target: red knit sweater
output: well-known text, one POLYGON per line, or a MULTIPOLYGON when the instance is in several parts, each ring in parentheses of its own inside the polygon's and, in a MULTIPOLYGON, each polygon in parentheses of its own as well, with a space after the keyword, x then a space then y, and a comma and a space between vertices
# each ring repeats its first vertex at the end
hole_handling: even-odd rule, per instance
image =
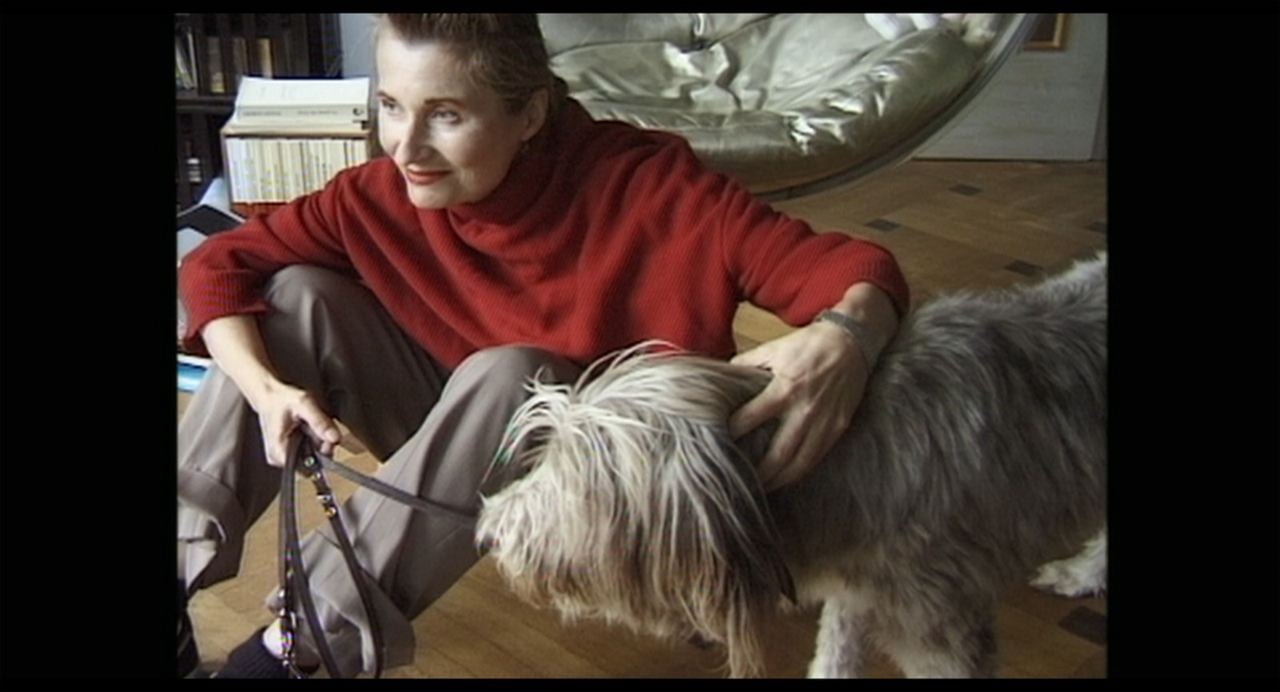
POLYGON ((216 317, 267 312, 261 289, 272 273, 289 264, 304 263, 328 267, 357 279, 370 289, 402 328, 438 361, 451 368, 480 348, 513 343, 537 345, 584 364, 608 352, 650 338, 664 339, 688 349, 724 358, 733 355, 732 320, 740 301, 747 300, 798 326, 838 301, 851 284, 866 280, 888 292, 901 312, 908 303, 908 288, 891 254, 878 246, 837 233, 815 234, 807 225, 772 210, 731 179, 705 169, 682 138, 613 122, 596 122, 577 104, 570 101, 539 145, 516 161, 504 182, 483 201, 442 210, 420 210, 409 204, 403 179, 388 157, 340 173, 326 188, 206 241, 182 261, 179 288, 190 317, 184 347, 205 354, 199 331, 216 317))

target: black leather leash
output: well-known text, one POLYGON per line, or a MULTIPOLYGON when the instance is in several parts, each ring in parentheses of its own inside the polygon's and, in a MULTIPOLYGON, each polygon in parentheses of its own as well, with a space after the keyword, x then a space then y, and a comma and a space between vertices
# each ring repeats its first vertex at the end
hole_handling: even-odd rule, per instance
POLYGON ((353 469, 317 451, 306 435, 301 435, 285 463, 280 491, 280 594, 282 606, 279 612, 285 666, 291 677, 302 678, 307 676, 297 665, 296 652, 297 612, 300 605, 324 667, 332 678, 342 677, 334 655, 326 640, 315 606, 302 557, 297 516, 295 474, 301 474, 312 482, 318 499, 327 517, 371 628, 375 654, 375 678, 383 673, 384 643, 380 626, 369 590, 369 576, 360 566, 351 541, 342 521, 338 504, 324 475, 324 470, 329 470, 361 486, 407 505, 418 511, 443 513, 458 521, 473 523, 474 516, 451 507, 412 495, 353 469))

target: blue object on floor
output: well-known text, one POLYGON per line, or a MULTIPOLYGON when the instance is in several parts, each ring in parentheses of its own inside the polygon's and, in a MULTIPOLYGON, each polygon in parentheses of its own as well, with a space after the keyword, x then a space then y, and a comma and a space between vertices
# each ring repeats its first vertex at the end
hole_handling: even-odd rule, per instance
POLYGON ((206 368, 190 363, 178 362, 178 389, 185 392, 194 393, 198 388, 207 372, 206 368))

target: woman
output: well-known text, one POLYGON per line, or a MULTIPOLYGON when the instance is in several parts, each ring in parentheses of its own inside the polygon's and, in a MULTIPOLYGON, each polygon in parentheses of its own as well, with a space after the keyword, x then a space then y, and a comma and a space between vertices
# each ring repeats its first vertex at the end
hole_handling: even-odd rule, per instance
MULTIPOLYGON (((338 175, 325 189, 205 242, 181 266, 180 288, 190 317, 186 348, 210 353, 216 364, 179 425, 180 597, 237 573, 244 531, 275 497, 290 435, 307 434, 328 454, 340 440, 334 418, 342 420, 384 463, 377 477, 404 490, 476 514, 479 497, 512 480, 489 467, 506 420, 524 398, 523 382, 536 373, 565 381, 598 356, 652 337, 718 357, 733 357, 732 320, 740 301, 748 300, 803 328, 734 359, 773 371, 773 383, 730 421, 737 436, 776 418, 781 421, 758 473, 771 490, 801 477, 849 424, 876 355, 889 340, 908 301, 907 287, 891 255, 877 246, 838 234, 821 234, 766 207, 729 178, 704 169, 681 138, 592 119, 550 71, 535 15, 386 15, 379 18, 376 42, 380 143, 388 155, 338 175)), ((410 622, 477 560, 470 526, 419 513, 359 490, 343 509, 364 566, 378 586, 373 596, 390 666, 410 662, 414 646, 410 622)), ((313 533, 303 543, 321 619, 344 670, 371 670, 373 658, 369 626, 332 539, 313 533)), ((279 630, 273 624, 234 651, 221 676, 281 676, 279 630)), ((298 650, 303 667, 317 662, 305 631, 298 650)))

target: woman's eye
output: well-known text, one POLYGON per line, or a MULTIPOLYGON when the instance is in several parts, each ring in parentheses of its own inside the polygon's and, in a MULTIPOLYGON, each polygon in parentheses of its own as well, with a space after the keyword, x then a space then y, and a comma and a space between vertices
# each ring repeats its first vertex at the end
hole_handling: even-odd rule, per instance
POLYGON ((435 120, 447 123, 457 123, 460 119, 460 114, 455 111, 447 110, 437 110, 432 113, 432 119, 435 120))
POLYGON ((383 99, 379 102, 381 108, 389 112, 394 112, 398 109, 398 105, 395 102, 383 99))

